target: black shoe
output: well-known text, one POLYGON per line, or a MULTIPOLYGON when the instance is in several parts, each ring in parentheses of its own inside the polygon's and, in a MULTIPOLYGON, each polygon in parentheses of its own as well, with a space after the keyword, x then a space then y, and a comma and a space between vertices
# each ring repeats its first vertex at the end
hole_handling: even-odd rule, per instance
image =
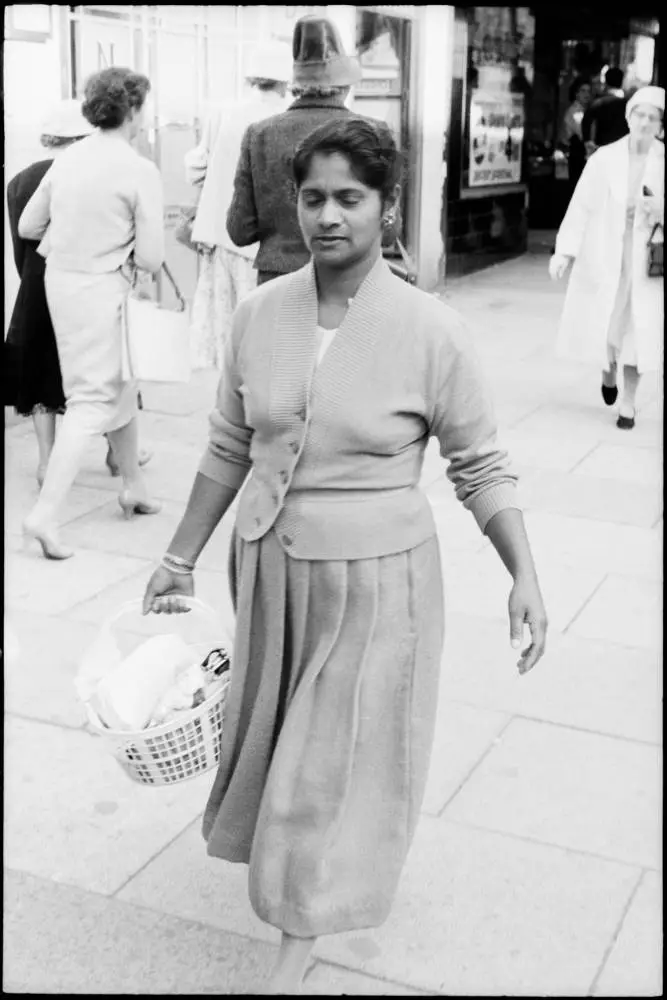
POLYGON ((634 428, 635 424, 635 417, 627 417, 620 415, 617 420, 616 425, 619 429, 625 429, 629 430, 634 428))
POLYGON ((612 406, 616 402, 618 395, 618 386, 605 386, 604 383, 601 387, 602 398, 607 406, 612 406))

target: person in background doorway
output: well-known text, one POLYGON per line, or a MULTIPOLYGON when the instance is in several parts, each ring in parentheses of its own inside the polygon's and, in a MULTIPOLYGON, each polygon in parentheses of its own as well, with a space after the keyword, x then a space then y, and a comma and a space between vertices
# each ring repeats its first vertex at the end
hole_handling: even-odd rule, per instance
MULTIPOLYGON (((65 405, 57 346, 47 303, 44 282, 45 260, 37 251, 38 242, 21 238, 18 231, 21 214, 54 161, 64 150, 93 131, 92 125, 82 116, 80 101, 65 99, 51 109, 44 121, 40 140, 48 156, 26 168, 10 180, 7 189, 7 207, 14 257, 20 283, 3 350, 4 402, 23 416, 32 416, 38 448, 37 482, 41 489, 56 433, 56 416, 65 412, 65 405)), ((150 454, 144 451, 139 457, 142 464, 149 460, 150 454)), ((107 457, 107 466, 112 461, 109 447, 107 457)))
POLYGON ((389 915, 421 809, 434 731, 444 632, 444 609, 439 545, 430 505, 419 485, 426 445, 436 437, 457 495, 494 546, 513 579, 509 601, 510 643, 518 650, 526 622, 532 637, 516 664, 521 675, 533 668, 545 651, 546 616, 507 454, 498 444, 492 406, 469 336, 460 317, 435 297, 395 278, 382 253, 383 232, 399 198, 400 160, 389 126, 353 115, 328 121, 311 132, 295 152, 293 167, 303 239, 313 258, 302 268, 257 288, 238 307, 211 420, 210 439, 180 524, 144 595, 144 613, 178 613, 183 596, 195 593, 192 573, 198 557, 245 481, 230 550, 230 578, 236 614, 233 668, 218 770, 202 820, 209 856, 249 866, 250 901, 259 918, 282 931, 282 941, 269 992, 297 996, 316 937, 380 926, 389 915))
POLYGON ((186 178, 197 189, 196 206, 190 239, 200 253, 200 274, 193 302, 191 331, 199 365, 221 367, 224 345, 231 327, 231 317, 240 300, 256 285, 256 274, 253 265, 257 244, 240 248, 227 235, 226 216, 232 197, 235 171, 244 133, 249 125, 275 115, 285 110, 287 85, 292 74, 289 45, 276 41, 256 46, 249 54, 246 70, 246 81, 252 89, 251 96, 234 109, 213 108, 207 117, 199 145, 185 156, 186 178))
POLYGON ((240 247, 260 243, 254 266, 258 272, 257 283, 261 284, 279 275, 295 271, 306 264, 310 255, 302 236, 297 215, 297 199, 291 167, 295 149, 310 131, 325 121, 348 117, 351 113, 344 104, 351 87, 362 78, 358 61, 345 55, 337 27, 325 18, 309 15, 300 19, 295 26, 293 38, 293 70, 292 93, 296 99, 283 113, 250 126, 244 136, 234 184, 234 191, 227 217, 227 231, 233 243, 240 247))
POLYGON ((136 268, 155 274, 160 269, 164 256, 162 180, 155 164, 137 154, 130 144, 141 128, 143 107, 150 87, 149 79, 126 68, 114 67, 95 74, 86 82, 82 112, 96 131, 67 150, 53 164, 23 212, 19 222, 19 234, 26 239, 43 239, 39 249, 46 257, 45 288, 60 358, 66 411, 51 454, 39 500, 23 523, 25 541, 37 540, 46 558, 63 559, 74 554, 59 542, 57 532, 58 513, 73 482, 92 437, 107 432, 124 482, 119 502, 125 516, 158 513, 160 506, 150 502, 138 458, 137 431, 137 386, 135 381, 122 379, 122 312, 136 268))
POLYGON ((582 126, 583 117, 592 100, 592 89, 590 81, 584 77, 577 77, 570 86, 569 95, 570 104, 564 115, 559 137, 561 147, 567 155, 569 184, 573 193, 586 162, 586 153, 583 139, 582 126))
POLYGON ((628 102, 626 110, 629 135, 598 150, 586 165, 557 236, 555 253, 548 268, 554 281, 564 276, 570 262, 574 261, 560 326, 557 351, 563 356, 596 363, 602 368, 602 397, 606 405, 613 405, 618 398, 617 377, 619 368, 623 367, 623 391, 617 421, 618 428, 629 430, 635 426, 636 396, 641 374, 660 369, 663 347, 663 278, 648 276, 647 244, 655 224, 664 224, 664 145, 657 138, 662 128, 665 100, 665 89, 653 86, 640 88, 628 102))
POLYGON ((615 142, 628 134, 628 126, 626 118, 626 96, 623 90, 624 71, 617 67, 611 67, 606 71, 604 92, 593 101, 582 118, 582 137, 587 155, 590 156, 599 148, 615 142))

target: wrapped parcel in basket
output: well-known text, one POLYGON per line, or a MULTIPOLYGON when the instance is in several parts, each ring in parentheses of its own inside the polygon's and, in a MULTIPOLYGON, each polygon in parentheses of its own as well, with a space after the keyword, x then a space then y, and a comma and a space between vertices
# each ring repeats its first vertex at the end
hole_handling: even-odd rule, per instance
POLYGON ((183 599, 187 614, 142 616, 141 601, 129 602, 105 623, 82 659, 75 686, 87 712, 90 728, 104 739, 113 755, 132 779, 145 784, 170 784, 187 779, 218 765, 224 706, 230 675, 232 643, 212 609, 194 598, 183 599))

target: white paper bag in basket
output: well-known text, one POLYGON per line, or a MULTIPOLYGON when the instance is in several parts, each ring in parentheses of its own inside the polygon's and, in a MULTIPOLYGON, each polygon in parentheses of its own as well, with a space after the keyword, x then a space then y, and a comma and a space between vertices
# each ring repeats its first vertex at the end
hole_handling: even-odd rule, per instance
POLYGON ((120 731, 108 728, 91 708, 90 699, 101 678, 118 667, 139 643, 146 641, 145 628, 162 630, 160 634, 182 628, 182 637, 196 654, 197 659, 219 649, 231 652, 231 639, 212 609, 196 598, 183 598, 189 614, 142 617, 140 600, 132 601, 122 607, 103 624, 97 637, 82 659, 77 680, 77 690, 87 709, 89 728, 103 740, 108 750, 131 779, 145 785, 165 785, 187 780, 218 766, 220 758, 224 710, 230 679, 229 664, 210 696, 190 709, 180 711, 171 719, 136 732, 120 731))
POLYGON ((189 318, 185 302, 167 266, 163 263, 163 270, 170 280, 179 301, 179 310, 168 309, 149 299, 139 299, 131 291, 125 302, 123 310, 122 361, 122 375, 125 382, 134 379, 141 381, 174 383, 188 382, 191 374, 189 331, 189 318))
POLYGON ((231 652, 232 641, 211 608, 195 598, 183 598, 189 610, 185 615, 154 616, 144 619, 140 600, 131 601, 123 605, 104 622, 93 641, 82 654, 75 682, 78 697, 85 706, 89 720, 95 725, 104 717, 108 726, 122 730, 142 729, 151 715, 150 708, 161 692, 167 690, 180 670, 201 659, 214 648, 221 647, 231 652), (118 726, 113 725, 116 720, 122 720, 118 726))

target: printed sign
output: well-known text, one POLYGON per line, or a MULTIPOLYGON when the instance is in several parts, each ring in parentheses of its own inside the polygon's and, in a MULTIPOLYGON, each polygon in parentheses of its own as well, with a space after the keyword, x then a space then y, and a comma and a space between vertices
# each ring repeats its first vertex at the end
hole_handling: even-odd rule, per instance
POLYGON ((476 90, 471 93, 470 120, 470 154, 468 187, 475 187, 519 183, 521 179, 522 153, 525 120, 523 95, 509 92, 492 92, 476 90))

